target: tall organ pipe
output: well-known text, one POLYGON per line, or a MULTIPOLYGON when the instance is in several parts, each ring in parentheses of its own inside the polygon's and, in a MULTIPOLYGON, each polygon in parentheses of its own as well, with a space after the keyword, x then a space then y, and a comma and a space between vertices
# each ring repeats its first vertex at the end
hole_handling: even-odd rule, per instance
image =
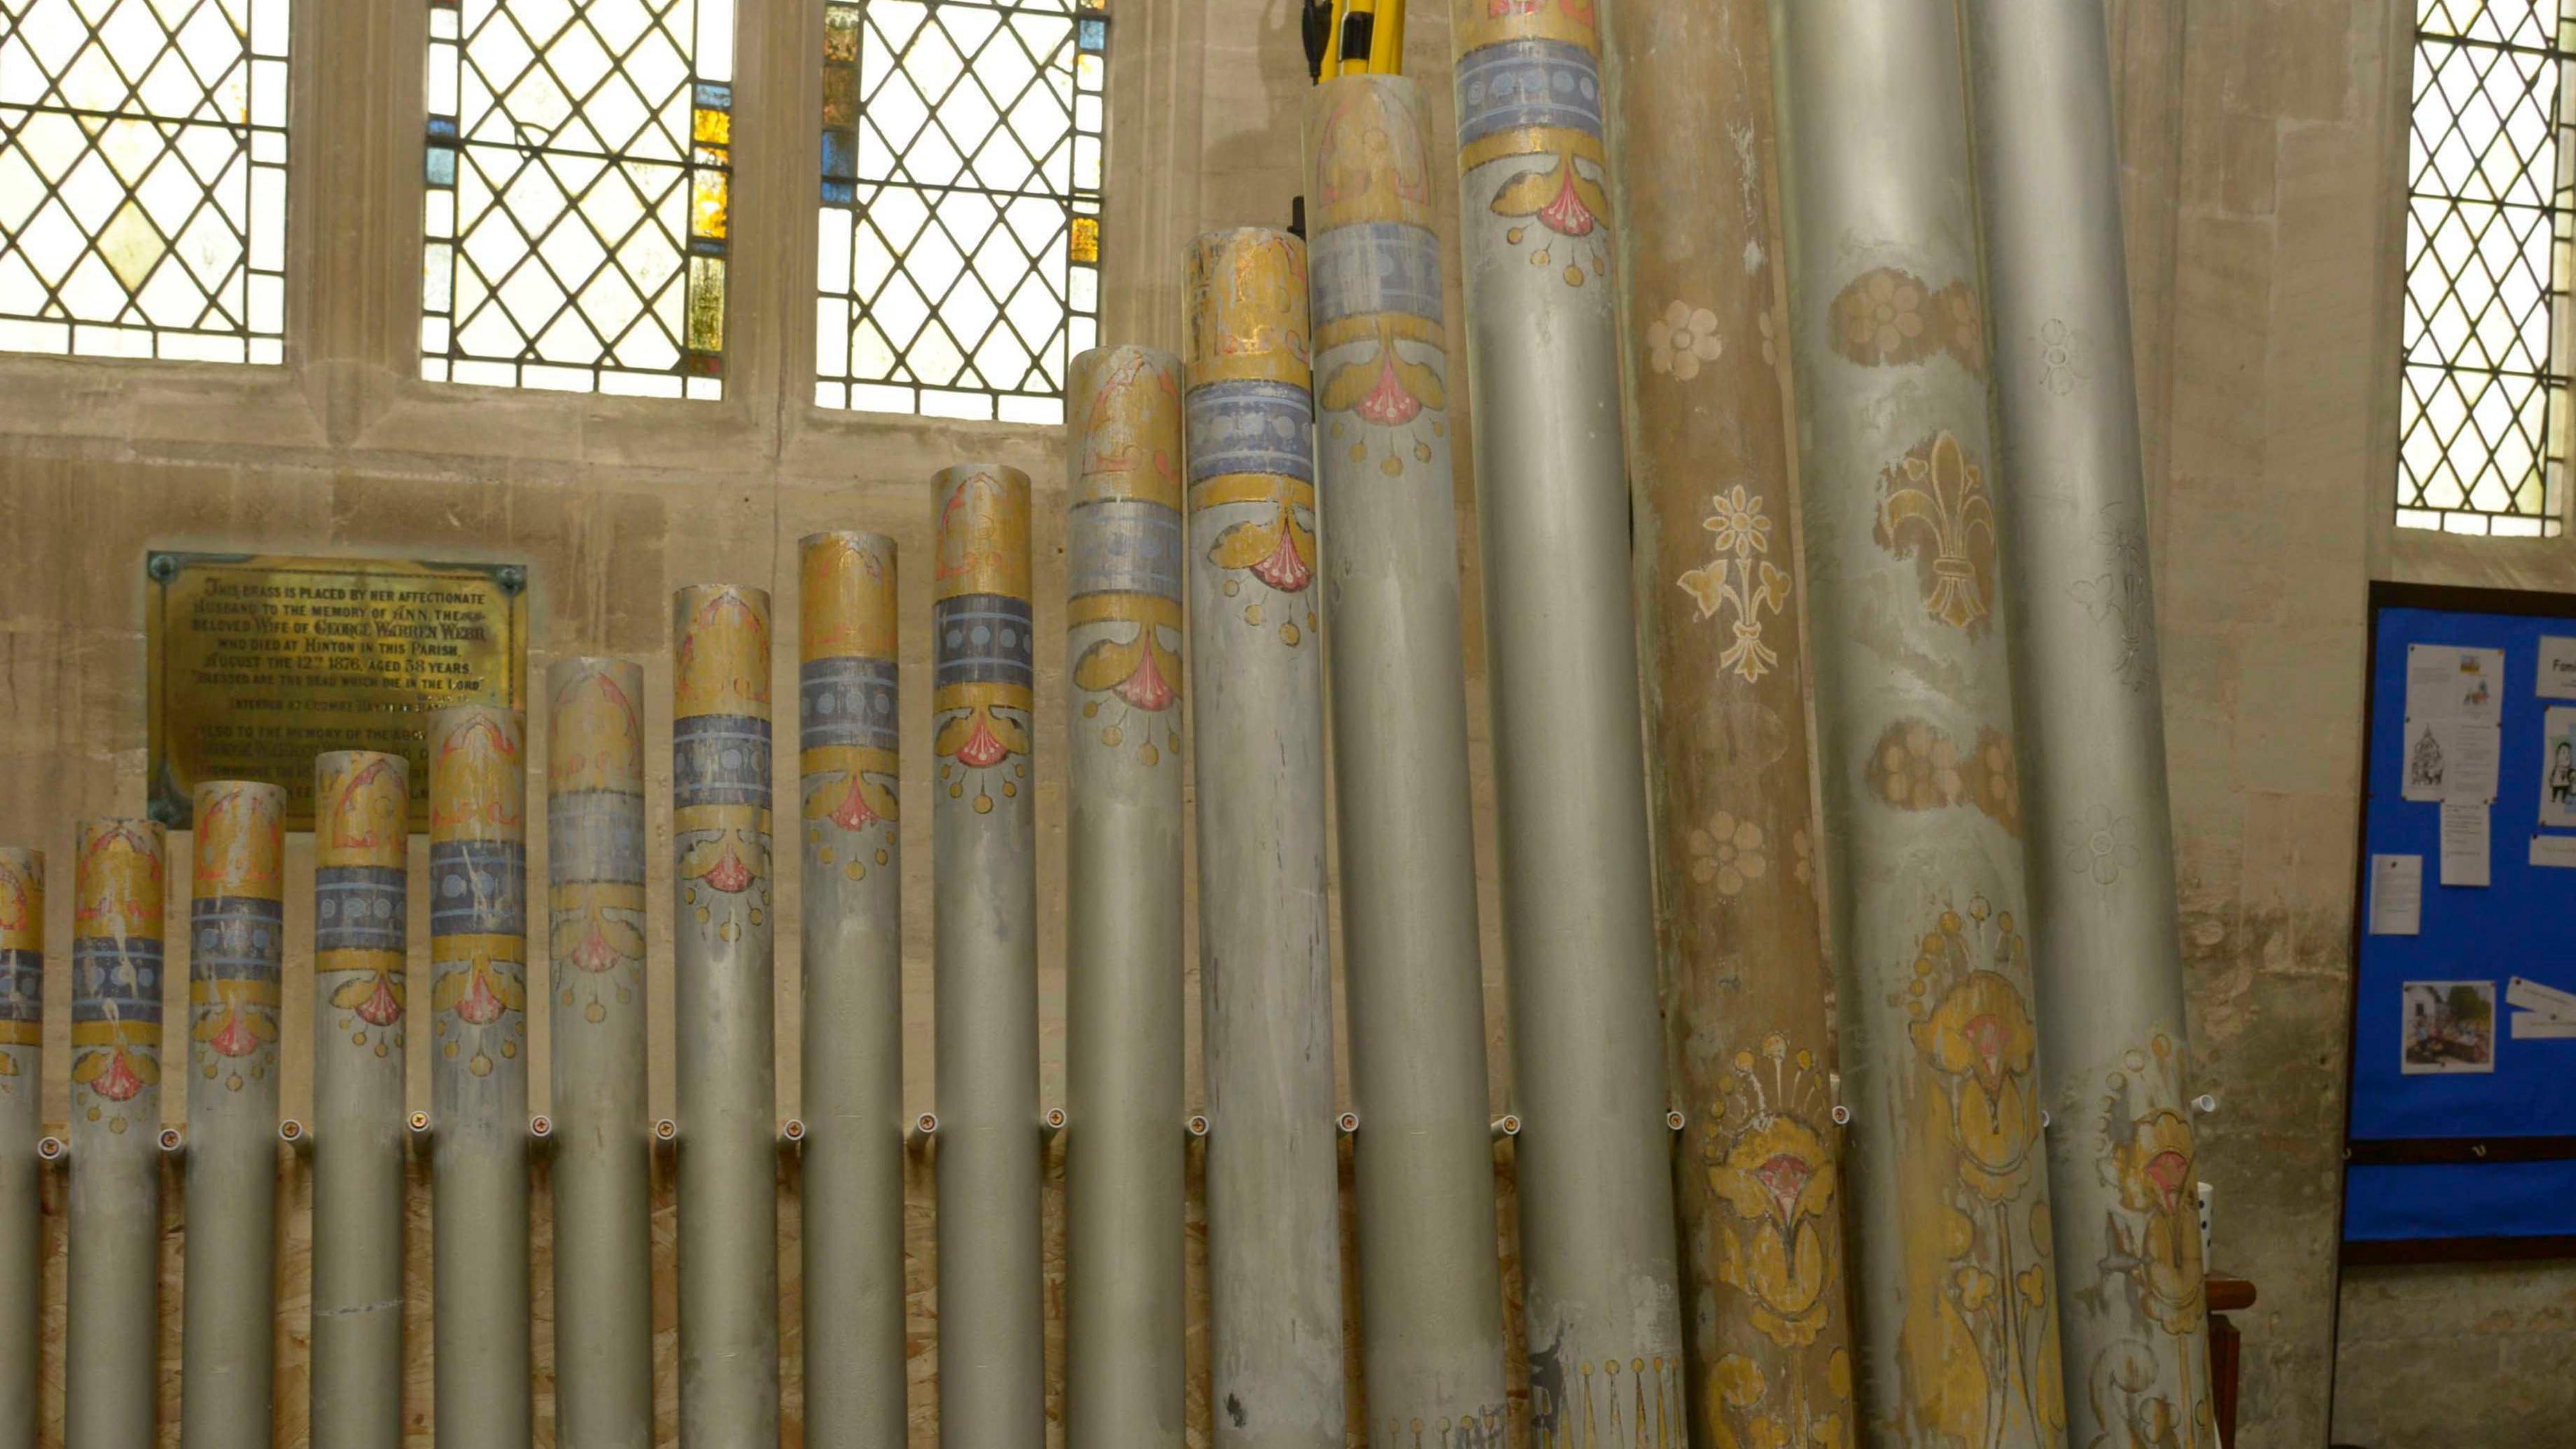
POLYGON ((880 534, 835 532, 807 536, 800 545, 800 776, 802 832, 801 941, 803 977, 802 1168, 805 1426, 808 1443, 840 1449, 900 1449, 906 1437, 903 1151, 897 559, 894 541, 880 534))
POLYGON ((70 1091, 71 1164, 66 1342, 66 1449, 150 1449, 155 1443, 161 1076, 165 839, 162 825, 142 818, 83 821, 76 845, 70 1091))
POLYGON ((348 1449, 400 1449, 402 1428, 406 1144, 403 1136, 409 790, 407 762, 395 754, 334 751, 316 760, 313 1218, 310 1407, 312 1441, 348 1449))
POLYGON ((1805 552, 1822 580, 1809 609, 1831 932, 1839 959, 1840 1066, 1854 1118, 1845 1158, 1859 1343, 1854 1413, 1881 1436, 2026 1449, 2063 1443, 2064 1417, 2045 1178, 2038 1157, 2039 1099, 2012 695, 1997 566, 1986 344, 1957 8, 1952 0, 1776 0, 1773 21, 1799 392, 1805 552))
POLYGON ((1067 845, 1068 1107, 1067 1443, 1073 1449, 1178 1449, 1184 1441, 1184 1247, 1182 828, 1180 729, 1182 620, 1182 378, 1179 358, 1147 348, 1089 350, 1074 360, 1070 388, 1068 664, 1076 713, 1069 723, 1069 827, 1067 845))
POLYGON ((207 781, 195 787, 190 961, 189 1150, 186 1159, 187 1247, 183 1299, 182 1444, 193 1449, 264 1443, 272 1436, 275 1187, 278 1117, 278 1029, 283 923, 283 789, 263 782, 207 781))
POLYGON ((1505 946, 1518 1106, 1527 1123, 1517 1147, 1534 1436, 1549 1444, 1617 1401, 1635 1443, 1686 1443, 1675 1236, 1637 689, 1609 205, 1594 5, 1452 2, 1458 105, 1462 238, 1492 706, 1505 946))
POLYGON ((1033 781, 1030 748, 1033 729, 1029 479, 1015 468, 968 462, 935 474, 934 683, 934 945, 937 1108, 940 1119, 937 1193, 940 1440, 951 1449, 1036 1444, 1044 1429, 1040 1233, 1033 781))
POLYGON ((2182 1445, 2214 1444, 2197 1214, 2187 1038, 2125 260, 2108 40, 2101 8, 2039 0, 1975 0, 1967 6, 1997 377, 2018 709, 2024 752, 2044 1098, 2058 1125, 2047 1135, 2057 1263, 2070 1283, 2059 1295, 2059 1323, 2071 1375, 2069 1438, 2087 1445, 2145 1424, 2169 1424, 2182 1445))
POLYGON ((1820 1436, 1851 1444, 1862 1427, 1832 1385, 1849 1370, 1850 1321, 1830 1049, 1832 984, 1812 866, 1813 811, 1794 483, 1776 225, 1766 0, 1622 0, 1607 39, 1621 253, 1614 269, 1626 324, 1627 436, 1646 707, 1669 1063, 1687 1121, 1674 1181, 1684 1249, 1684 1312, 1694 1387, 1726 1367, 1728 1391, 1694 1393, 1692 1431, 1701 1446, 1820 1436))
POLYGON ((1336 1148, 1333 1133, 1334 1052, 1325 866, 1323 717, 1305 245, 1287 232, 1250 228, 1201 235, 1188 250, 1188 530, 1195 740, 1200 953, 1211 1135, 1206 1166, 1216 1443, 1245 1449, 1340 1444, 1345 1422, 1336 1148))
POLYGON ((44 862, 42 851, 0 846, 0 1449, 35 1449, 37 1438, 42 1254, 38 1139, 42 1132, 42 1029, 44 862))
POLYGON ((1372 1436, 1405 1443, 1411 1422, 1472 1424, 1471 1442, 1501 1442, 1506 1390, 1464 692, 1443 269, 1426 181, 1433 167, 1426 96, 1414 80, 1373 74, 1323 81, 1308 106, 1309 198, 1314 209, 1311 276, 1325 585, 1334 628, 1331 668, 1343 939, 1355 1105, 1365 1127, 1354 1140, 1362 1323, 1372 1436))
POLYGON ((557 1436, 566 1449, 638 1449, 652 1436, 651 1266, 646 1061, 646 877, 642 669, 628 660, 570 657, 549 667, 547 776, 553 1220, 557 1436))
POLYGON ((518 711, 477 704, 440 709, 429 723, 431 961, 433 980, 433 1227, 435 1423, 439 1449, 524 1449, 531 1436, 525 986, 524 731, 518 711))
POLYGON ((775 1445, 777 1437, 776 1115, 774 1065, 770 598, 758 588, 711 584, 679 590, 674 603, 674 810, 677 1061, 681 1135, 678 1166, 681 1443, 684 1449, 775 1445))

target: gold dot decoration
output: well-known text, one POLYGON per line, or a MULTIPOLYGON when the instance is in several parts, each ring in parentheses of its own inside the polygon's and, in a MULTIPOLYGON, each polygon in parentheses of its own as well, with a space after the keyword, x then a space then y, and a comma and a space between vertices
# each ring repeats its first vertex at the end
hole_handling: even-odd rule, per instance
POLYGON ((845 873, 847 878, 854 881, 862 879, 866 876, 866 868, 861 862, 853 861, 846 866, 845 873))
POLYGON ((694 918, 697 923, 702 925, 707 923, 711 918, 711 913, 709 907, 699 906, 694 913, 694 918))
POLYGON ((378 1043, 374 1048, 374 1054, 381 1059, 389 1057, 389 1046, 384 1043, 378 1043))
POLYGON ((1223 594, 1229 597, 1237 596, 1240 591, 1240 583, 1238 579, 1230 578, 1224 581, 1222 588, 1223 594))
POLYGON ((1364 462, 1368 455, 1368 449, 1365 443, 1354 443, 1350 450, 1350 457, 1353 462, 1364 462))
POLYGON ((594 1001, 587 1005, 584 1012, 584 1016, 587 1021, 594 1024, 603 1022, 606 1014, 604 1004, 594 1001))
POLYGON ((1140 763, 1147 766, 1153 766, 1159 762, 1160 754, 1155 745, 1150 740, 1138 746, 1137 757, 1140 763))
POLYGON ((1569 286, 1580 287, 1584 285, 1586 280, 1586 275, 1582 267, 1578 265, 1568 265, 1564 270, 1563 275, 1569 286))
POLYGON ((228 1074, 225 1085, 228 1091, 239 1092, 244 1084, 244 1078, 238 1073, 228 1074))
POLYGON ((739 922, 729 919, 719 927, 718 935, 721 940, 728 942, 736 941, 741 933, 739 922))
POLYGON ((353 1045, 365 1045, 367 1041, 367 1033, 362 1030, 352 1033, 350 1039, 353 1045))
POLYGON ((1120 727, 1113 725, 1102 730, 1100 734, 1101 742, 1108 747, 1117 748, 1122 744, 1123 734, 1120 727))
POLYGON ((962 797, 962 783, 951 783, 948 792, 950 798, 954 799, 962 797))
POLYGON ((1516 226, 1508 229, 1506 236, 1509 243, 1515 245, 1519 244, 1525 237, 1526 228, 1516 226))
POLYGON ((515 1041, 505 1039, 501 1048, 502 1053, 505 1058, 516 1058, 516 1045, 515 1041))
POLYGON ((820 851, 818 863, 825 866, 835 863, 835 853, 831 848, 827 847, 820 851))
POLYGON ((1545 266, 1551 264, 1551 254, 1545 247, 1532 254, 1531 261, 1532 266, 1545 266))
POLYGON ((496 1065, 487 1054, 477 1053, 470 1059, 468 1066, 471 1073, 477 1077, 488 1077, 496 1065))
POLYGON ((973 802, 973 809, 979 814, 989 813, 992 809, 994 803, 990 795, 979 791, 973 802))
POLYGON ((459 1045, 451 1040, 445 1044, 442 1050, 445 1057, 452 1060, 459 1056, 459 1045))
POLYGON ((1381 461, 1380 468, 1382 473, 1389 477, 1395 477, 1400 475, 1403 467, 1401 458, 1391 455, 1381 461))
POLYGON ((1414 453, 1417 461, 1427 463, 1432 460, 1433 452, 1427 443, 1416 442, 1414 453))
POLYGON ((1085 702, 1083 709, 1084 718, 1094 718, 1099 714, 1100 702, 1096 700, 1085 702))
POLYGON ((755 908, 750 911, 750 918, 751 924, 756 925, 761 924, 763 917, 763 913, 759 908, 755 908))
POLYGON ((1263 622, 1263 613, 1262 606, 1257 602, 1244 609, 1244 617, 1247 623, 1258 626, 1263 622))
POLYGON ((875 854, 875 862, 882 867, 890 862, 890 852, 884 848, 880 848, 875 854))
POLYGON ((1294 622, 1281 624, 1279 632, 1283 643, 1290 647, 1294 647, 1300 643, 1302 636, 1300 629, 1294 622))

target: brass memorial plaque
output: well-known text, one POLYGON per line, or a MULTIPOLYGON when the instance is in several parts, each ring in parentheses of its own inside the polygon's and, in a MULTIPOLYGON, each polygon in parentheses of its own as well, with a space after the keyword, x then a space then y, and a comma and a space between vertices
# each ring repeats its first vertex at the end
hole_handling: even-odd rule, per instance
POLYGON ((189 826, 193 785, 208 778, 265 781, 288 791, 290 828, 311 828, 315 756, 333 750, 360 749, 402 754, 409 761, 413 829, 427 828, 425 740, 428 712, 451 704, 487 701, 525 708, 527 631, 523 566, 155 551, 146 556, 151 814, 174 829, 189 826))

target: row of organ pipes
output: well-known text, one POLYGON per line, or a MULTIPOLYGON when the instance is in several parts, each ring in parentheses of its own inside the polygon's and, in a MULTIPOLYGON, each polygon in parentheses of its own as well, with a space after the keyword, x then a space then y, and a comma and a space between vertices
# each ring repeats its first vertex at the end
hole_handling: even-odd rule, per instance
MULTIPOLYGON (((1243 229, 1188 250, 1185 356, 1114 346, 1074 361, 1067 413, 1068 1268, 1065 1435, 1076 1449, 1184 1444, 1184 684, 1194 756, 1215 1442, 1325 1449, 1364 1390, 1370 1443, 1488 1449, 1506 1442, 1508 1381, 1471 820, 1451 416, 1471 394, 1489 662, 1532 1445, 2211 1442, 2154 650, 2133 530, 2142 504, 2100 8, 2055 0, 1754 0, 1458 5, 1457 160, 1467 362, 1454 369, 1430 178, 1441 149, 1415 82, 1392 73, 1325 80, 1307 113, 1311 236, 1243 229), (2136 870, 2069 884, 2046 821, 2133 821, 2136 870), (1345 1383, 1337 1132, 1352 1134, 1362 1384, 1345 1383), (1352 1103, 1337 1123, 1327 855, 1338 851, 1352 1103), (2098 576, 2129 580, 2118 622, 2033 604, 2098 576), (2071 370, 2027 341, 2049 327, 2099 350, 2071 370), (1759 146, 1777 135, 1786 287, 1759 146)), ((544 678, 556 1443, 632 1447, 652 1439, 650 1151, 677 1131, 680 1443, 776 1445, 779 1432, 771 599, 739 585, 681 591, 673 607, 671 855, 679 1119, 646 1112, 646 741, 643 672, 632 660, 570 658, 544 678)), ((437 1441, 451 1449, 531 1443, 526 734, 513 711, 464 706, 428 727, 431 1112, 403 1121, 411 793, 400 757, 337 751, 315 761, 312 1442, 389 1449, 401 1443, 406 1152, 431 1155, 437 1441)), ((940 1426, 943 1443, 1035 1446, 1046 1434, 1040 1208, 1031 481, 971 462, 934 479, 932 792, 940 1426)), ((868 533, 803 541, 797 595, 805 1443, 904 1442, 903 1175, 896 548, 868 533)), ((68 1144, 40 1136, 43 858, 0 849, 0 1449, 34 1445, 37 1419, 39 1159, 69 1158, 66 1434, 71 1449, 154 1443, 159 1158, 163 1129, 163 828, 143 818, 82 823, 76 836, 68 1144)), ((182 1444, 265 1444, 272 1422, 284 792, 243 781, 197 787, 188 950, 182 1444)))

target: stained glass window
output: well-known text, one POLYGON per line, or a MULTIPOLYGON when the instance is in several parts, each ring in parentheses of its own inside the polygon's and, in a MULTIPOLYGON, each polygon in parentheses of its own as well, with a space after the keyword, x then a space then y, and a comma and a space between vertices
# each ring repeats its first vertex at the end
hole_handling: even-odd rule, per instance
POLYGON ((2576 148, 2563 145, 2565 72, 2576 37, 2576 0, 2418 0, 2410 150, 2403 372, 2397 524, 2472 534, 2557 536, 2564 513, 2571 311, 2567 303, 2576 243, 2570 199, 2576 148))
POLYGON ((728 274, 734 0, 430 0, 422 341, 423 376, 433 380, 694 398, 721 397, 728 274))
POLYGON ((1105 5, 1065 0, 827 0, 825 15, 816 401, 824 406, 1008 421, 1061 422, 1067 361, 1097 341, 1105 84, 1109 21, 1105 5))
POLYGON ((0 349, 48 353, 275 363, 283 360, 289 0, 0 0, 0 349))

